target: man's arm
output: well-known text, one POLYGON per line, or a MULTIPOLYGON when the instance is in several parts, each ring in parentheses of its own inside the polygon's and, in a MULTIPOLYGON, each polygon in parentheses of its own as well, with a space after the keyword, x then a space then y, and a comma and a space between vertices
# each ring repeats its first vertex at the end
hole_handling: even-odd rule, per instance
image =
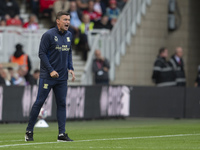
POLYGON ((46 32, 45 35, 44 33, 41 39, 39 50, 39 57, 42 63, 47 69, 49 73, 53 72, 54 70, 51 65, 48 58, 48 50, 50 46, 50 34, 49 36, 46 32))
POLYGON ((154 65, 152 77, 153 82, 154 82, 155 84, 158 79, 160 72, 162 68, 161 69, 161 65, 159 61, 156 61, 154 65))
POLYGON ((95 73, 99 71, 99 69, 96 64, 96 61, 94 60, 93 59, 92 68, 93 73, 95 73))
POLYGON ((32 66, 29 56, 27 56, 28 60, 27 59, 28 63, 28 72, 30 72, 32 68, 32 66))
POLYGON ((74 70, 73 66, 72 55, 72 49, 71 46, 68 54, 68 70, 74 70))
POLYGON ((104 63, 103 70, 106 72, 108 72, 110 68, 110 64, 108 60, 106 58, 104 59, 104 63))
MULTIPOLYGON (((72 81, 75 81, 75 77, 73 65, 72 56, 72 49, 70 45, 70 49, 68 55, 68 71, 71 75, 72 73, 72 81)), ((72 39, 72 38, 71 37, 71 39, 72 39)))

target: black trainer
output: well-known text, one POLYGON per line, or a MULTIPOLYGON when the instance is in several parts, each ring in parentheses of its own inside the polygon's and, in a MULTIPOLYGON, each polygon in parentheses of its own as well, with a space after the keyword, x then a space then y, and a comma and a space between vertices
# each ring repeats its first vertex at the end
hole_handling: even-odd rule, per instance
POLYGON ((63 134, 59 134, 58 137, 57 141, 63 141, 65 142, 70 141, 74 141, 68 137, 68 134, 62 133, 63 134))
POLYGON ((34 141, 33 136, 33 132, 31 131, 26 131, 25 136, 25 141, 34 141))

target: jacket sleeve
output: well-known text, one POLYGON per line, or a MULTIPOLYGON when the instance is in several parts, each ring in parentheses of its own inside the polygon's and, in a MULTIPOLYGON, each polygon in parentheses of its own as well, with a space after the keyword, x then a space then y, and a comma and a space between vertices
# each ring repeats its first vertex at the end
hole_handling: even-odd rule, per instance
POLYGON ((152 79, 155 84, 158 79, 161 69, 161 65, 159 61, 156 61, 154 65, 153 70, 152 79))
POLYGON ((104 67, 108 67, 106 68, 110 69, 110 64, 108 60, 106 58, 104 62, 104 67))
POLYGON ((70 45, 70 48, 68 56, 68 70, 74 70, 73 66, 72 57, 72 49, 70 45))
POLYGON ((41 39, 39 50, 39 57, 42 63, 47 69, 50 74, 53 70, 54 70, 50 63, 48 58, 49 56, 49 52, 48 50, 50 46, 50 35, 46 33, 44 33, 41 39))
POLYGON ((32 66, 29 56, 27 56, 28 60, 27 59, 28 63, 28 72, 30 72, 32 68, 32 66))
POLYGON ((98 66, 97 68, 96 62, 97 61, 93 60, 92 67, 92 72, 95 73, 99 71, 98 66))

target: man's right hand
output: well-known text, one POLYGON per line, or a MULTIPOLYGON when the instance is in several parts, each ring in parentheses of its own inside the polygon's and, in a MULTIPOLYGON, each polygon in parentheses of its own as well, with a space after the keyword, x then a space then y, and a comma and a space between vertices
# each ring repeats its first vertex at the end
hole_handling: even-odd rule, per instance
POLYGON ((56 71, 52 71, 50 74, 51 77, 54 78, 58 78, 59 76, 59 75, 56 71))

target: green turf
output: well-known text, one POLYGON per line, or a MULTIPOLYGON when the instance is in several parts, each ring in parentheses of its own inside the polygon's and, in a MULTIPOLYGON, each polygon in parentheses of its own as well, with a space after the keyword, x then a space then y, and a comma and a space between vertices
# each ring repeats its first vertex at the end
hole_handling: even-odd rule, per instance
POLYGON ((24 138, 25 128, 27 124, 0 124, 0 149, 12 149, 16 150, 31 149, 29 150, 36 149, 48 150, 50 149, 85 150, 93 149, 96 150, 119 150, 117 149, 126 150, 195 150, 200 149, 200 120, 189 120, 159 119, 128 119, 124 120, 109 120, 87 121, 73 121, 67 122, 67 128, 70 138, 74 139, 74 142, 56 142, 57 138, 57 123, 49 123, 50 127, 48 128, 35 128, 34 135, 34 142, 24 142, 24 138))

